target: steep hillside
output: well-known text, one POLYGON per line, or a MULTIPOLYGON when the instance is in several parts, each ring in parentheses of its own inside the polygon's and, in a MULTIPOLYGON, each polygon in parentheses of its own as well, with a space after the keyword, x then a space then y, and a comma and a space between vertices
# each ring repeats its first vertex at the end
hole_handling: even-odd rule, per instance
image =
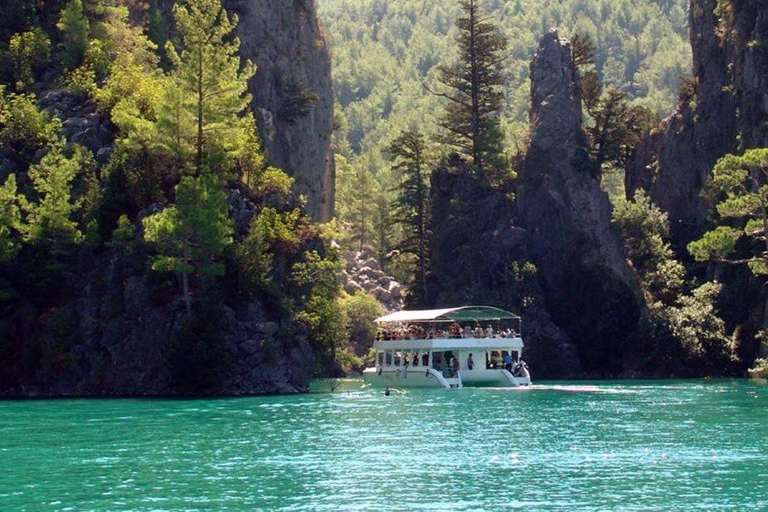
POLYGON ((531 256, 539 271, 539 279, 545 295, 547 306, 556 323, 564 328, 576 345, 585 367, 592 373, 619 372, 624 363, 622 345, 635 330, 643 310, 638 281, 627 264, 621 238, 611 225, 611 206, 607 195, 589 172, 588 145, 582 132, 583 124, 577 72, 569 43, 553 31, 542 38, 531 68, 531 135, 520 177, 521 184, 517 206, 522 226, 528 230, 531 256))
POLYGON ((317 221, 329 221, 333 214, 334 200, 334 163, 331 145, 331 133, 333 121, 333 95, 331 85, 331 59, 324 35, 319 25, 313 0, 286 1, 282 0, 230 0, 227 5, 242 18, 237 32, 242 42, 241 55, 257 64, 257 72, 249 88, 253 98, 253 107, 263 144, 274 164, 295 178, 297 192, 306 196, 308 213, 317 221))
POLYGON ((693 51, 693 79, 683 90, 677 108, 637 150, 637 154, 626 175, 626 188, 630 194, 640 188, 646 189, 655 203, 670 215, 673 237, 679 249, 702 232, 710 206, 701 194, 707 178, 718 158, 728 153, 768 145, 768 20, 768 2, 761 0, 692 0, 690 11, 690 38, 693 51))
POLYGON ((335 347, 343 345, 345 332, 337 302, 341 287, 341 257, 311 220, 329 220, 333 210, 333 170, 330 146, 332 115, 330 62, 311 2, 224 2, 196 0, 176 3, 99 0, 62 0, 48 5, 22 0, 0 7, 0 15, 26 14, 8 31, 0 31, 0 283, 0 396, 79 396, 289 393, 307 391, 310 378, 319 371, 335 371, 335 347), (257 73, 245 63, 250 58, 260 66, 257 73))

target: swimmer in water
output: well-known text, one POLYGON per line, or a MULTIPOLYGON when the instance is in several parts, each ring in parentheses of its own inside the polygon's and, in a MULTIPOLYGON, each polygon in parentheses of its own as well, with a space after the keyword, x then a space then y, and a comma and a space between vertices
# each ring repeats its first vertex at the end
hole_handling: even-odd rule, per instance
POLYGON ((392 392, 402 396, 406 395, 406 392, 395 388, 391 388, 387 387, 385 390, 385 396, 390 396, 392 392))

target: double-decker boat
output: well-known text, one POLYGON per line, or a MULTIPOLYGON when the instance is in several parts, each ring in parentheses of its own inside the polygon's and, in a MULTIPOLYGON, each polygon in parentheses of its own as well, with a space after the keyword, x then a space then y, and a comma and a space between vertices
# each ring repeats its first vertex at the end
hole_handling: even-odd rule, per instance
POLYGON ((510 312, 487 306, 465 306, 454 308, 396 312, 376 319, 379 329, 373 347, 376 352, 375 367, 366 368, 363 373, 364 383, 379 387, 423 387, 460 388, 467 386, 484 386, 517 387, 529 385, 531 381, 527 366, 522 359, 521 318, 510 312))

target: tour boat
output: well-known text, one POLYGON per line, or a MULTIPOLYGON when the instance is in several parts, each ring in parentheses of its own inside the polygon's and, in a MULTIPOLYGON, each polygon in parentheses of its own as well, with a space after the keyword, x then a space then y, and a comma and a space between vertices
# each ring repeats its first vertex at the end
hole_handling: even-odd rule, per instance
POLYGON ((466 386, 518 387, 530 385, 531 381, 527 366, 522 359, 521 318, 508 311, 486 306, 466 306, 454 308, 397 312, 383 316, 375 320, 379 327, 373 346, 376 353, 375 366, 366 368, 363 373, 364 382, 369 385, 389 388, 416 387, 461 388, 466 386))

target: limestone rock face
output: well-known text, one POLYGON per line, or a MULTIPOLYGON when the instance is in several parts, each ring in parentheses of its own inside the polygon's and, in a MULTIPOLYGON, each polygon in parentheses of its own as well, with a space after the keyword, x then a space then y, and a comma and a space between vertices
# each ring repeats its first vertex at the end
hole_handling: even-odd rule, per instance
POLYGON ((333 104, 330 55, 316 15, 315 6, 313 0, 227 0, 226 7, 240 17, 237 34, 241 41, 241 56, 257 64, 257 72, 249 87, 253 100, 252 108, 256 116, 262 141, 273 163, 295 178, 297 192, 306 196, 308 213, 314 220, 327 221, 333 215, 335 171, 331 146, 331 135, 333 119, 333 104))
POLYGON ((518 198, 518 214, 522 225, 528 233, 528 248, 537 267, 548 310, 556 324, 563 328, 575 343, 587 373, 615 372, 621 367, 620 345, 634 330, 643 310, 636 277, 627 264, 620 236, 611 226, 611 206, 607 195, 591 176, 587 142, 582 129, 582 115, 575 68, 569 42, 560 38, 555 30, 542 37, 531 67, 532 89, 532 107, 530 115, 531 135, 520 178, 522 183, 518 198))
POLYGON ((733 20, 719 20, 715 12, 718 0, 691 0, 689 11, 695 93, 681 98, 676 110, 662 123, 661 127, 640 145, 626 175, 627 190, 631 196, 639 188, 647 189, 654 203, 669 214, 673 239, 679 249, 704 230, 708 206, 701 193, 716 161, 723 155, 749 148, 768 145, 768 13, 768 4, 765 0, 733 1, 733 20))

